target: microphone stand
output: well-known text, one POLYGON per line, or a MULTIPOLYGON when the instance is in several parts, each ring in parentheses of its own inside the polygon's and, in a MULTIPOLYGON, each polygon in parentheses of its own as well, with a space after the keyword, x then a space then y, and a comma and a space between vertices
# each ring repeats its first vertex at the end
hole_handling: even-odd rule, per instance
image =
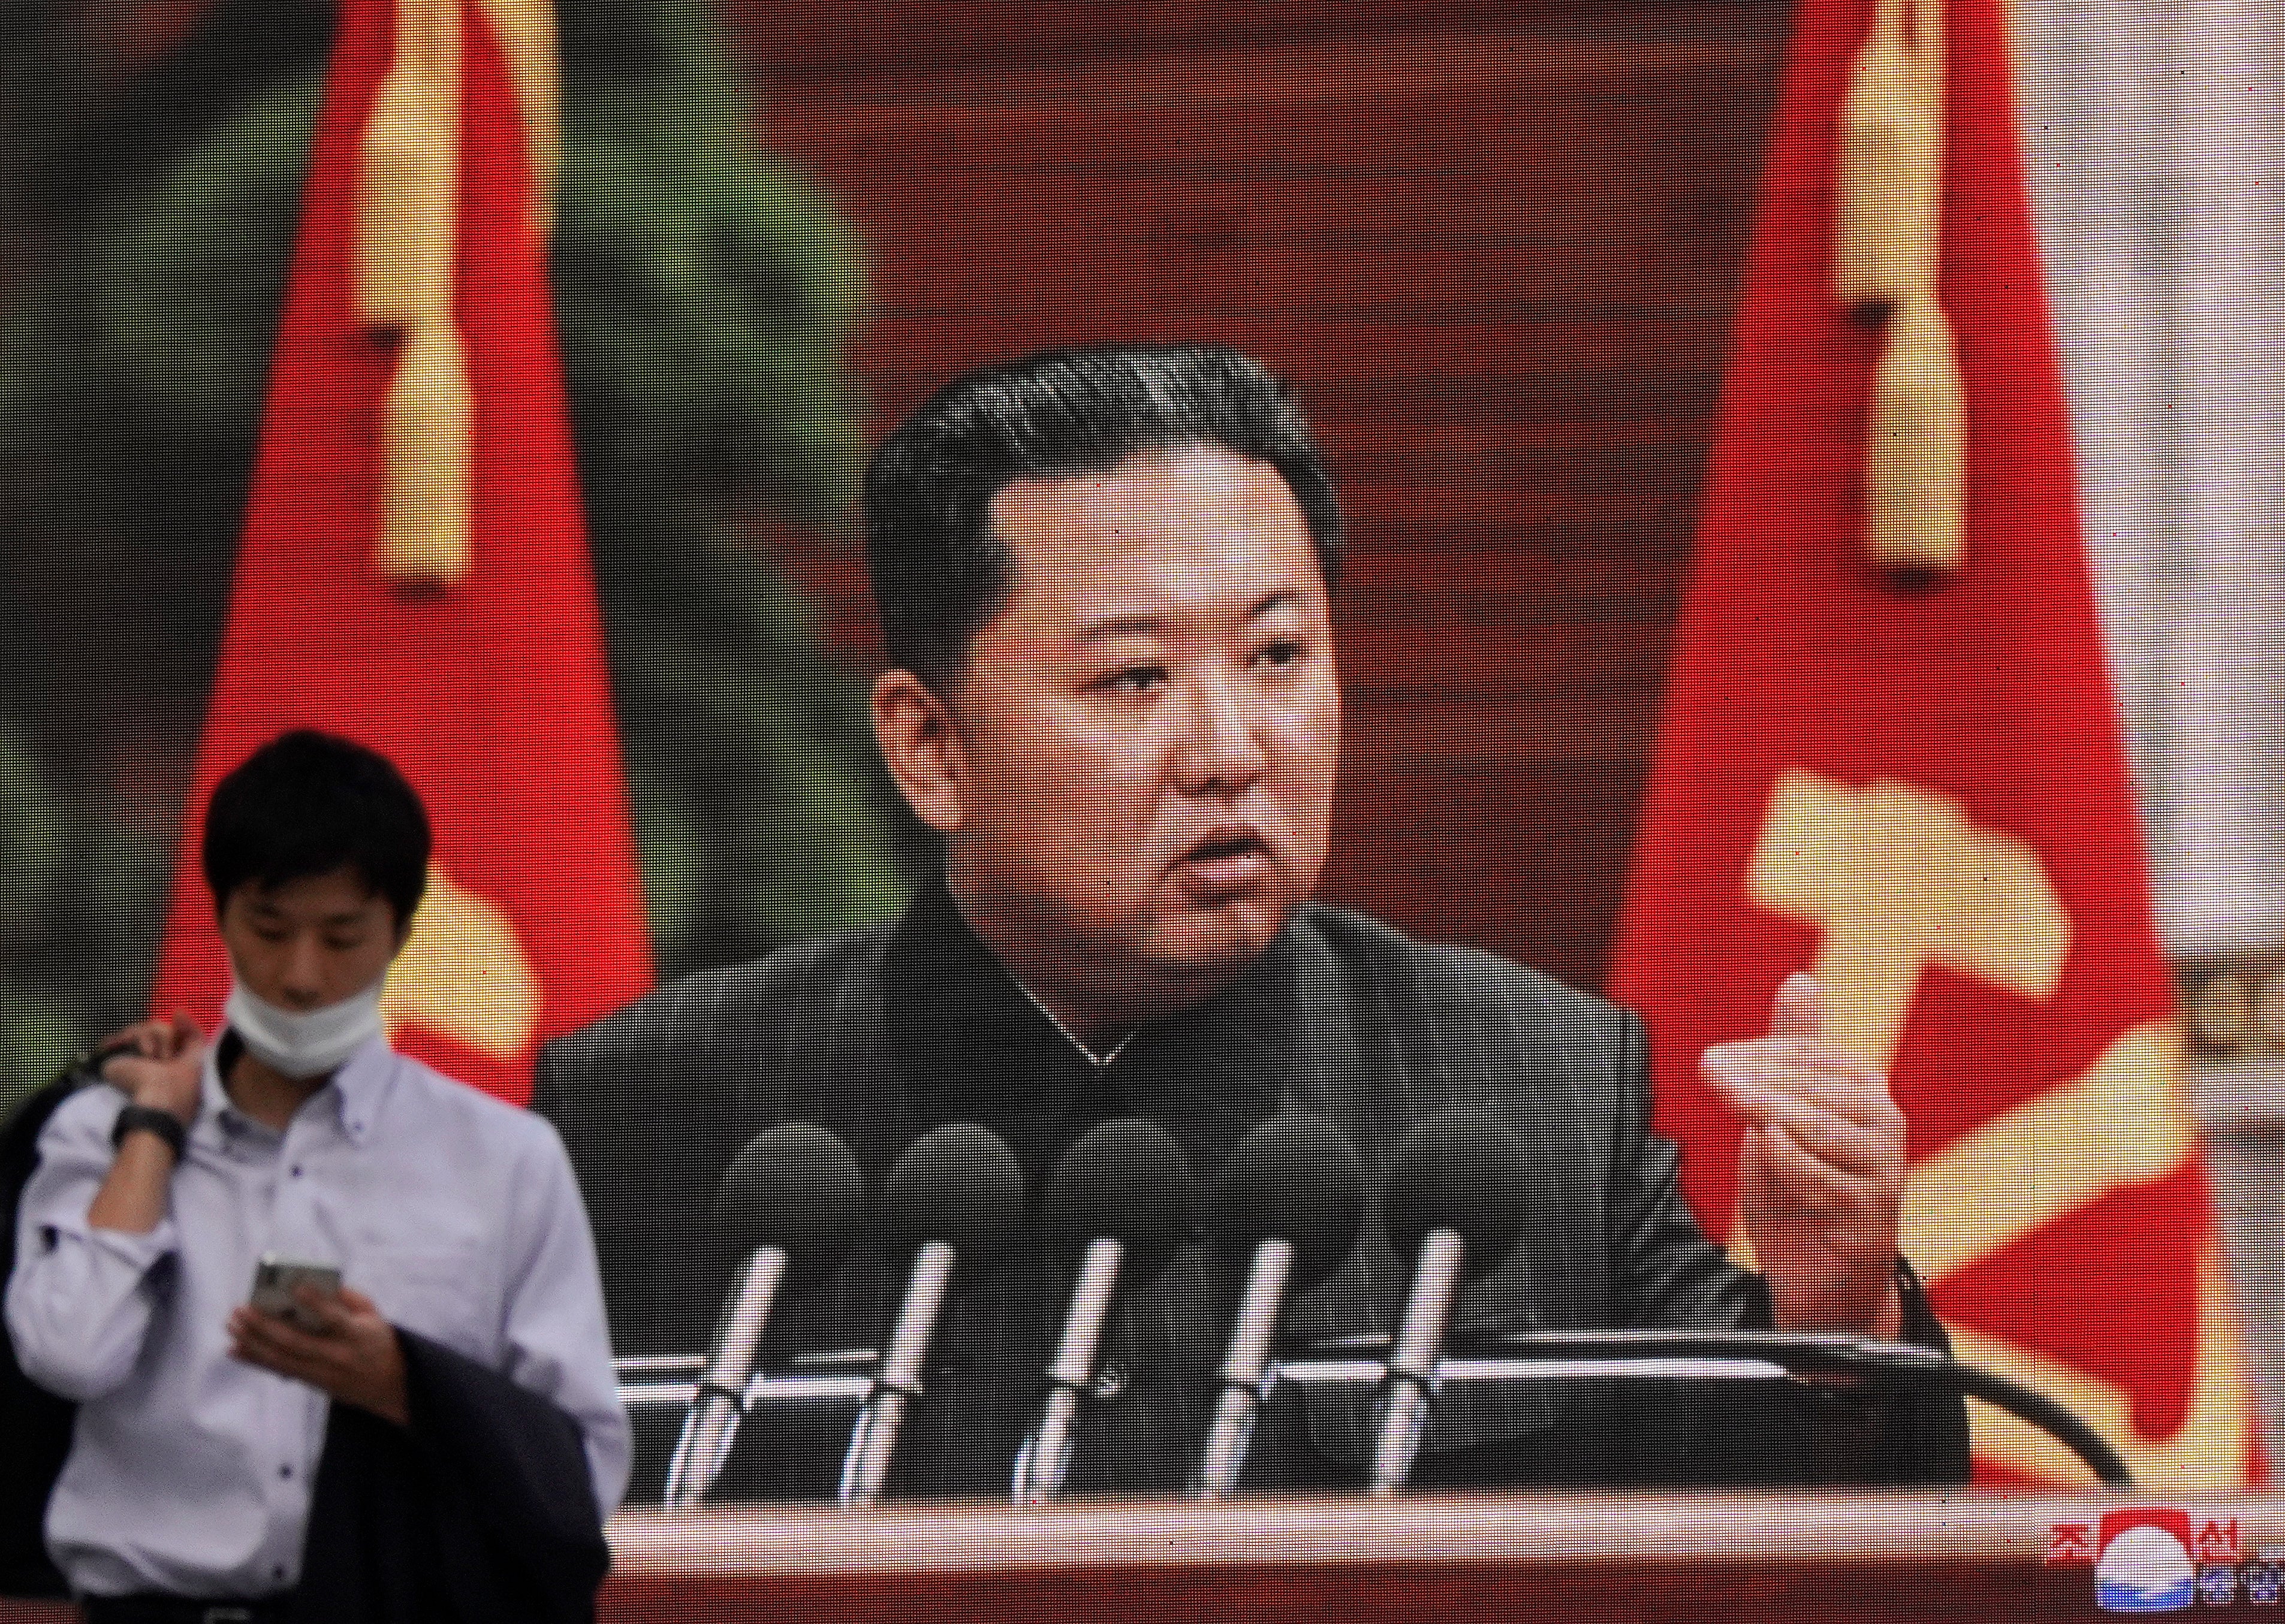
POLYGON ((1367 1491, 1378 1497, 1393 1495, 1402 1489, 1424 1437, 1438 1377, 1439 1355, 1458 1288, 1466 1248, 1457 1230, 1440 1226, 1424 1236, 1402 1323, 1389 1350, 1367 1491))
POLYGON ((1238 1306, 1225 1362, 1221 1373, 1221 1390, 1190 1488, 1193 1498, 1222 1500, 1234 1493, 1249 1447, 1259 1409, 1275 1379, 1268 1367, 1284 1295, 1297 1253, 1292 1242, 1273 1236, 1260 1243, 1238 1306))
POLYGON ((1057 1351, 1045 1375, 1050 1385, 1039 1423, 1025 1440, 1015 1463, 1010 1500, 1017 1504, 1042 1503, 1060 1494, 1072 1459, 1081 1394, 1092 1381, 1095 1353, 1112 1299, 1126 1249, 1117 1239, 1101 1238, 1091 1242, 1085 1251, 1057 1351))
POLYGON ((756 1247, 741 1267, 712 1349, 698 1377, 693 1400, 667 1471, 664 1504, 680 1510, 698 1504, 719 1475, 729 1456, 743 1416, 746 1390, 754 1369, 758 1346, 773 1300, 788 1268, 789 1254, 778 1246, 756 1247))
POLYGON ((931 1239, 916 1250, 906 1296, 867 1398, 854 1424, 846 1453, 838 1498, 843 1506, 870 1506, 884 1487, 905 1409, 922 1394, 921 1376, 932 1331, 956 1262, 956 1250, 948 1243, 931 1239))

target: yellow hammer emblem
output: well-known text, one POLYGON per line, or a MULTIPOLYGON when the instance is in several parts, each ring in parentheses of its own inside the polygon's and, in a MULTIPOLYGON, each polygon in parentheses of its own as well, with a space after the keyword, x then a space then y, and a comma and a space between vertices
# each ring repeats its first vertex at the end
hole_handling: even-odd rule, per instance
POLYGON ((441 867, 430 867, 427 896, 416 914, 411 937, 383 984, 382 1016, 390 1034, 408 1026, 430 1031, 498 1060, 513 1060, 529 1049, 538 1025, 543 993, 510 916, 496 904, 456 883, 441 867))

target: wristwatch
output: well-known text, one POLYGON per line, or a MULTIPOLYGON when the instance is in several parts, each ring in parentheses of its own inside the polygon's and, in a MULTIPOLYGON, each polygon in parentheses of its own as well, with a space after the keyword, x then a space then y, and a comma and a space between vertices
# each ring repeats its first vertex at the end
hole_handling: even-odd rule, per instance
POLYGON ((115 1120, 111 1137, 115 1148, 121 1145, 129 1133, 139 1130, 154 1134, 167 1143, 177 1163, 184 1157, 187 1131, 181 1119, 172 1112, 161 1109, 130 1102, 122 1108, 115 1120))

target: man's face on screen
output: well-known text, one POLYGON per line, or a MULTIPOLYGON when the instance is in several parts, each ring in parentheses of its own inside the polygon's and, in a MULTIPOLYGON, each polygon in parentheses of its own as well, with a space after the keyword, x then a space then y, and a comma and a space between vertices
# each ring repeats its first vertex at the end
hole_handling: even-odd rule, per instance
POLYGON ((369 885, 357 869, 345 867, 322 875, 290 880, 272 887, 249 880, 229 893, 221 912, 218 927, 237 977, 257 998, 297 1015, 333 1005, 365 991, 384 975, 405 936, 389 901, 369 885))
POLYGON ((1148 452, 1106 474, 1010 484, 993 501, 992 521, 1013 555, 1007 601, 974 638, 965 668, 948 693, 955 788, 943 828, 954 892, 978 931, 1060 1016, 1095 1027, 1180 1008, 1213 992, 1268 945, 1323 869, 1338 762, 1340 705, 1327 592, 1301 510, 1276 469, 1215 447, 1148 452))

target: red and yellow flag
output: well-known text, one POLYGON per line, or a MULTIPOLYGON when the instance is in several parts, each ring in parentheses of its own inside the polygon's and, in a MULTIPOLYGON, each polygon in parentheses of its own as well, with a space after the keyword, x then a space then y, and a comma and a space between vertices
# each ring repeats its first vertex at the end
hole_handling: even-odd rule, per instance
MULTIPOLYGON (((1806 0, 1799 9, 1708 486, 1697 564, 1682 620, 1611 988, 1650 1020, 1662 1126, 1686 1147, 1685 1192, 1712 1233, 1731 1231, 1739 1125, 1696 1079, 1702 1047, 1763 1031, 1773 990, 1794 969, 1818 970, 1840 1039, 1888 1068, 1911 1127, 1902 1246, 1928 1280, 1960 1355, 2057 1397, 2108 1436, 2148 1487, 2217 1487, 2243 1481, 2250 1415, 2192 1134, 2179 1092, 2179 1044, 2082 545, 2065 410, 2019 162, 2006 45, 1992 0, 1954 0, 1946 17, 1893 0, 1806 0), (1929 70, 1920 92, 1890 62, 1889 111, 1936 111, 1933 274, 1860 305, 1833 257, 1872 170, 1908 186, 1921 132, 1865 122, 1867 48, 1902 14, 1929 70), (1900 576, 1875 545, 1920 525, 1943 534, 1924 573, 1900 576)), ((1993 1479, 2085 1483, 2085 1471, 2045 1436, 1972 1404, 1979 1472, 1993 1479)))
POLYGON ((345 0, 320 111, 234 584, 153 996, 156 1010, 216 1011, 229 975, 198 866, 198 832, 213 785, 251 750, 286 727, 311 725, 360 740, 396 760, 427 802, 437 837, 429 891, 383 1000, 398 1046, 506 1099, 525 1100, 536 1045, 628 1001, 651 981, 648 939, 545 270, 546 187, 554 164, 552 22, 528 0, 345 0))

